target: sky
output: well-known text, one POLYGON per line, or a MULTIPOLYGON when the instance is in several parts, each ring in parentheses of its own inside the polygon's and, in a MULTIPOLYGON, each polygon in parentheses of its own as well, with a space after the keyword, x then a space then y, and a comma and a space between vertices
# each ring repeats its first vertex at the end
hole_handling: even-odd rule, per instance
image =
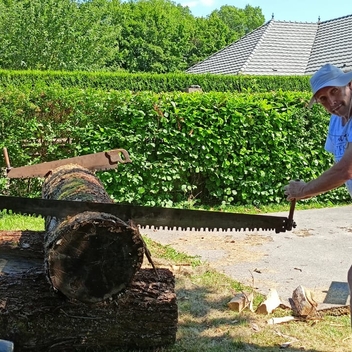
POLYGON ((333 2, 326 0, 241 0, 175 0, 174 3, 189 7, 193 15, 197 17, 206 17, 213 11, 220 8, 221 6, 228 5, 243 9, 248 5, 255 7, 260 7, 265 18, 265 22, 269 21, 274 13, 274 19, 280 21, 305 22, 317 22, 319 17, 321 21, 325 21, 334 19, 348 15, 352 15, 352 2, 351 0, 333 2))

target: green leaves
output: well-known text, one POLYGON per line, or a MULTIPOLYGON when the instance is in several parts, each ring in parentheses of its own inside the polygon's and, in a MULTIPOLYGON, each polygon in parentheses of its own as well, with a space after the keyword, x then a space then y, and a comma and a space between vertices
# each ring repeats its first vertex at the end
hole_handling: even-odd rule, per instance
POLYGON ((0 68, 25 70, 29 69, 71 71, 75 70, 90 71, 116 71, 165 73, 170 72, 183 72, 189 67, 228 45, 265 22, 261 9, 248 6, 243 10, 230 6, 223 7, 219 14, 214 13, 206 18, 195 18, 187 8, 168 0, 144 0, 130 1, 108 0, 75 1, 67 0, 33 0, 29 1, 0 1, 0 41, 1 51, 0 68))
MULTIPOLYGON (((316 177, 330 166, 332 159, 323 149, 327 126, 329 117, 319 106, 308 112, 301 102, 307 101, 308 93, 279 92, 250 94, 228 93, 167 93, 139 92, 73 88, 66 89, 57 85, 49 87, 35 87, 31 90, 10 88, 0 90, 1 107, 0 140, 3 146, 7 146, 13 167, 119 148, 124 148, 129 152, 132 163, 119 166, 117 170, 98 173, 107 191, 118 202, 164 206, 204 204, 226 205, 267 204, 286 202, 282 188, 289 180, 298 178, 308 180, 316 177)), ((14 181, 9 185, 4 181, 0 182, 2 189, 17 195, 40 195, 40 181, 32 180, 29 187, 24 181, 14 181)), ((342 188, 321 196, 326 201, 341 201, 349 197, 346 191, 342 188)))
POLYGON ((1 68, 15 69, 64 70, 87 70, 102 69, 106 63, 114 57, 116 53, 115 41, 119 30, 112 26, 108 15, 108 2, 100 2, 100 6, 95 6, 96 1, 89 2, 89 6, 85 4, 79 5, 76 1, 64 0, 34 0, 29 2, 20 1, 12 2, 6 5, 0 3, 0 29, 2 33, 0 42, 3 52, 0 62, 1 68))

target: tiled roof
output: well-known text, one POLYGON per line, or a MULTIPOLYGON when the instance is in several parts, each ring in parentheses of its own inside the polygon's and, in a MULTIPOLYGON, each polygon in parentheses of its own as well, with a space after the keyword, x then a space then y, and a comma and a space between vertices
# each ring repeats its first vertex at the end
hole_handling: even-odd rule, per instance
POLYGON ((200 62, 189 68, 186 72, 197 74, 203 73, 222 74, 279 75, 299 75, 312 74, 320 67, 326 63, 334 64, 345 69, 352 69, 352 15, 317 23, 279 21, 271 20, 242 38, 200 62))
POLYGON ((316 37, 311 51, 311 55, 307 66, 306 73, 313 73, 325 63, 330 63, 342 68, 345 70, 352 70, 352 15, 347 16, 328 21, 322 22, 319 25, 316 37))

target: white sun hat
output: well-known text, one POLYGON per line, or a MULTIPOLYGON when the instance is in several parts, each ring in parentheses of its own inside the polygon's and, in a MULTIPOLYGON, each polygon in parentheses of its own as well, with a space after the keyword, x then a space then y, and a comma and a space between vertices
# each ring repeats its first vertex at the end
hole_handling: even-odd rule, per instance
POLYGON ((333 65, 329 64, 325 64, 311 77, 310 82, 311 87, 313 94, 313 96, 310 101, 308 107, 310 108, 316 101, 315 94, 321 89, 325 87, 332 86, 340 87, 345 86, 352 80, 352 70, 346 73, 341 69, 333 65))

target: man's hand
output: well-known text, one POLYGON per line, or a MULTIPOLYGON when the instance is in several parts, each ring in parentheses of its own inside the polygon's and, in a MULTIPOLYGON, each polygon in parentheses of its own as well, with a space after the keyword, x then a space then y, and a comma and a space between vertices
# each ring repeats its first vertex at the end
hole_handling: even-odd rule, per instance
POLYGON ((288 185, 287 185, 283 187, 284 191, 284 194, 287 195, 287 200, 290 201, 294 199, 303 199, 310 198, 309 196, 305 196, 304 191, 304 187, 305 189, 306 182, 305 182, 301 180, 297 181, 291 180, 288 185))

